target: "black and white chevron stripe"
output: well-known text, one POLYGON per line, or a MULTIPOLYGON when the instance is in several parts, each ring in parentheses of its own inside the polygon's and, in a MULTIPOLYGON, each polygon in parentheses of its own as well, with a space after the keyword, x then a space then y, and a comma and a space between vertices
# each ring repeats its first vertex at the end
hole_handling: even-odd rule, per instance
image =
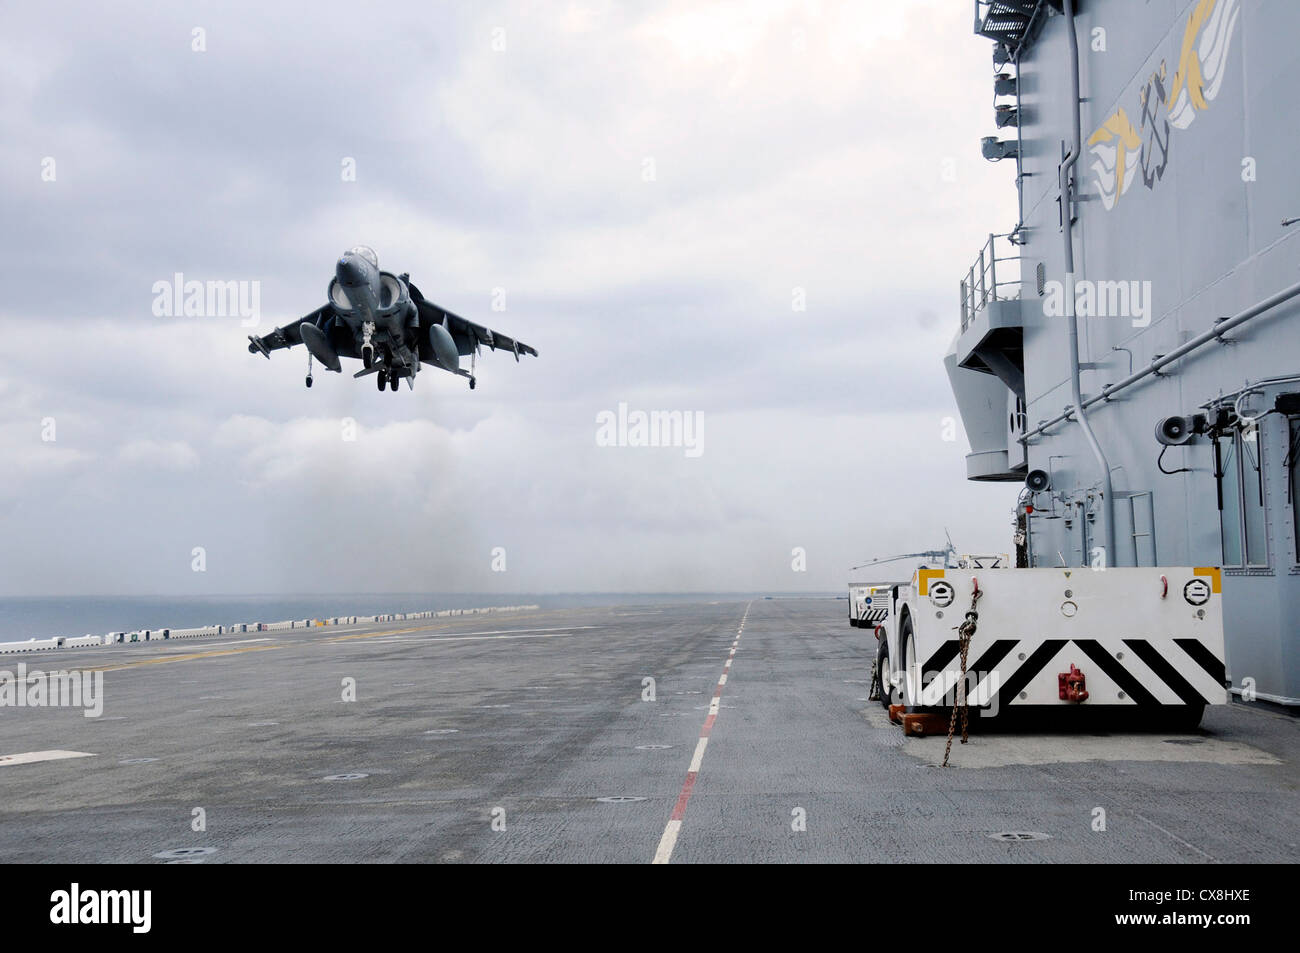
MULTIPOLYGON (((1012 654, 1022 640, 997 640, 969 656, 967 669, 981 679, 968 692, 973 700, 988 692, 991 700, 993 684, 997 686, 997 705, 1013 705, 1031 682, 1072 644, 1084 658, 1060 659, 1059 667, 1064 668, 1072 661, 1087 673, 1089 666, 1101 671, 1135 704, 1146 708, 1167 705, 1197 705, 1222 703, 1226 674, 1225 663, 1197 639, 1162 640, 1163 652, 1147 639, 1104 640, 1112 646, 1122 642, 1123 650, 1109 648, 1096 639, 1050 639, 1035 643, 1022 662, 1012 654), (985 685, 992 672, 998 672, 999 682, 985 685)), ((955 669, 961 646, 956 639, 945 641, 922 666, 923 675, 955 669)), ((940 704, 939 691, 932 681, 926 682, 925 705, 940 704)))

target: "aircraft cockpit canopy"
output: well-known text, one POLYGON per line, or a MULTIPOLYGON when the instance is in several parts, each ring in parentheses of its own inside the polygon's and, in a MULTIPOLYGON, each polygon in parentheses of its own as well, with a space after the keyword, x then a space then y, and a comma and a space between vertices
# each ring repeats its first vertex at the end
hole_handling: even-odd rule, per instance
POLYGON ((368 246, 359 245, 351 248, 350 253, 364 258, 372 264, 378 270, 378 258, 376 252, 368 246))

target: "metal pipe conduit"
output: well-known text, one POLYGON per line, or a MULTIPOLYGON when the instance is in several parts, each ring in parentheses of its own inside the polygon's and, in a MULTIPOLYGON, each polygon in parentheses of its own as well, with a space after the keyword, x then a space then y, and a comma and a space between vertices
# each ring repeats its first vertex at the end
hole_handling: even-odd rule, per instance
MULTIPOLYGON (((1070 65, 1071 99, 1071 145, 1058 171, 1061 208, 1063 251, 1066 285, 1066 308, 1072 406, 1079 426, 1091 450, 1100 471, 1102 505, 1098 511, 1102 521, 1102 536, 1105 544, 1103 565, 1111 565, 1116 557, 1114 530, 1114 496, 1111 469, 1104 451, 1087 417, 1081 393, 1081 369, 1079 359, 1078 324, 1075 303, 1075 263, 1072 238, 1073 220, 1073 202, 1071 173, 1080 156, 1082 145, 1078 43, 1073 0, 1063 0, 1070 65)), ((1084 553, 1084 559, 1090 559, 1090 554, 1084 553)))
MULTIPOLYGON (((1086 409, 1102 401, 1109 400, 1115 393, 1154 374, 1175 361, 1206 344, 1221 338, 1224 333, 1238 327, 1300 294, 1300 283, 1295 283, 1267 298, 1228 318, 1217 321, 1213 327, 1157 359, 1141 370, 1133 373, 1116 383, 1104 387, 1100 393, 1084 401, 1081 406, 1086 409)), ((1045 432, 1049 428, 1068 419, 1073 413, 1072 408, 1040 424, 1018 439, 1023 443, 1045 432)))

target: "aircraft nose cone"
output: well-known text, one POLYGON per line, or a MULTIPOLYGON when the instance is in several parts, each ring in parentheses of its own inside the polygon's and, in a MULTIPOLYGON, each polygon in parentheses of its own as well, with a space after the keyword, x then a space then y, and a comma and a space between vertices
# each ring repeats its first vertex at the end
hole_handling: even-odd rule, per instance
POLYGON ((340 258, 336 266, 336 276, 339 282, 346 287, 355 287, 365 283, 365 276, 361 261, 351 253, 347 253, 340 258))

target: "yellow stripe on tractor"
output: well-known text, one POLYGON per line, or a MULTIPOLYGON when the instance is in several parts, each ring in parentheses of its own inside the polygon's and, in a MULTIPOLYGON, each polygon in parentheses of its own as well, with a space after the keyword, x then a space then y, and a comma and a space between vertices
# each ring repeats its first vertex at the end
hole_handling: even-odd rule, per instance
POLYGON ((1214 567, 1195 567, 1193 571, 1195 576, 1209 576, 1211 579, 1211 586, 1212 592, 1217 594, 1221 592, 1221 584, 1222 572, 1220 568, 1214 567))
POLYGON ((918 590, 920 595, 928 595, 928 588, 929 580, 933 578, 940 579, 944 578, 945 569, 931 569, 923 568, 918 570, 919 580, 918 590))

